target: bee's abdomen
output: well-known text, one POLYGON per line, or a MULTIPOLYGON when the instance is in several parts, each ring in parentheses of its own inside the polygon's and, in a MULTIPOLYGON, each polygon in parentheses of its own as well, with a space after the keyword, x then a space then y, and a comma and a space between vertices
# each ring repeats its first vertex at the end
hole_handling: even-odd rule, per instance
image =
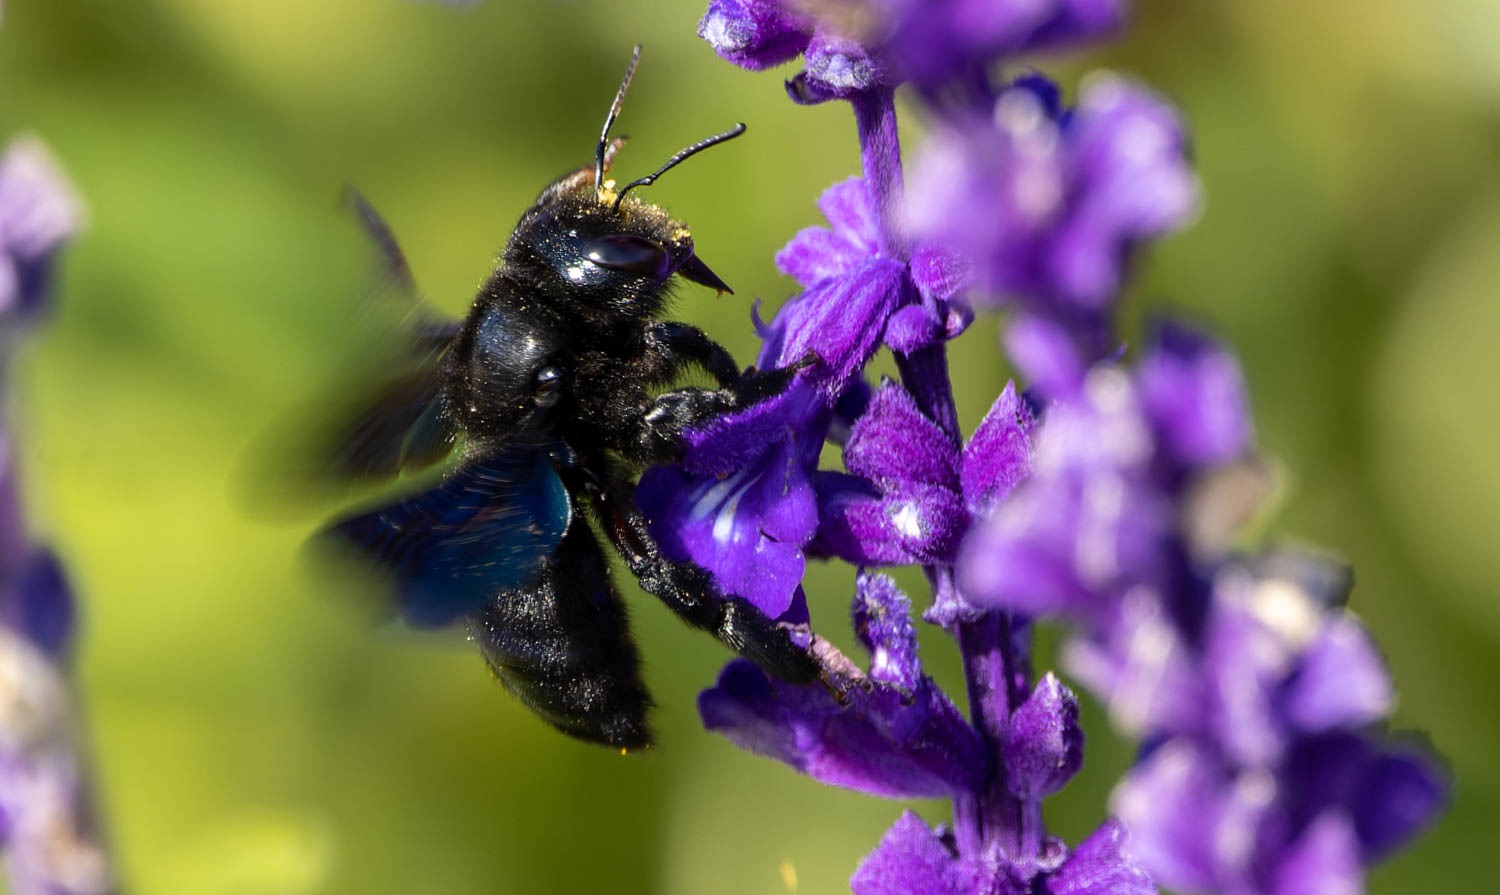
POLYGON ((629 633, 625 608, 609 577, 607 563, 586 521, 575 515, 567 534, 537 581, 529 587, 502 592, 488 607, 469 618, 469 633, 493 671, 526 705, 559 730, 577 738, 621 748, 640 748, 651 744, 645 716, 650 700, 640 677, 638 654, 629 633))

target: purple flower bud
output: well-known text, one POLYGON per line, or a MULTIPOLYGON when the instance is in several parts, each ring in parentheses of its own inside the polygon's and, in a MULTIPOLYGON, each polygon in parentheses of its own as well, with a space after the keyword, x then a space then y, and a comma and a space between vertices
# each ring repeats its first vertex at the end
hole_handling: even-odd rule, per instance
POLYGON ((1035 423, 1028 406, 1017 394, 1013 383, 1008 382, 963 450, 960 474, 965 502, 970 513, 979 516, 986 514, 995 503, 1004 499, 1031 471, 1031 450, 1030 435, 1035 423))
POLYGON ((959 450, 940 428, 920 411, 911 395, 897 383, 886 379, 875 392, 866 413, 855 423, 851 438, 844 452, 845 465, 851 472, 876 481, 891 483, 936 485, 957 491, 959 450))
POLYGON ((810 39, 813 25, 809 17, 792 12, 786 5, 775 0, 712 0, 698 27, 698 34, 725 60, 748 70, 759 70, 781 64, 794 58, 805 50, 810 39))
POLYGON ((871 653, 869 675, 871 680, 894 685, 910 691, 918 687, 921 676, 921 666, 917 654, 916 632, 911 620, 909 601, 889 577, 862 571, 856 579, 856 592, 852 610, 855 634, 871 653))
POLYGON ((1029 697, 1011 716, 1002 747, 1008 787, 1012 793, 1023 800, 1037 802, 1058 791, 1076 774, 1082 763, 1084 736, 1078 725, 1078 705, 1073 693, 1049 671, 1039 681, 1029 697))

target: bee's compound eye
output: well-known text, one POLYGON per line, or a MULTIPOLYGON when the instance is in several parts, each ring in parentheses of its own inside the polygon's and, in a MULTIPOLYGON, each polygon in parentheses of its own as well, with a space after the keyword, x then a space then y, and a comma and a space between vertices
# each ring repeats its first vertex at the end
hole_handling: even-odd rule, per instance
POLYGON ((549 365, 541 368, 535 376, 536 401, 538 405, 545 407, 555 404, 560 394, 562 384, 563 374, 557 367, 549 365))
POLYGON ((585 258, 595 264, 609 269, 662 277, 667 275, 670 261, 667 251, 661 246, 650 239, 630 234, 613 234, 590 240, 583 248, 585 258))

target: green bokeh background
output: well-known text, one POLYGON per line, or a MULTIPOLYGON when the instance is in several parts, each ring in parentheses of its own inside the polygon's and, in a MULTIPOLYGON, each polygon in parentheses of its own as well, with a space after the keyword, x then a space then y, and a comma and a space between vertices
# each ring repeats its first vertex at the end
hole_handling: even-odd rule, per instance
MULTIPOLYGON (((749 74, 717 61, 693 33, 700 1, 485 3, 469 10, 385 0, 6 0, 0 36, 0 136, 31 129, 47 139, 90 207, 90 228, 67 252, 53 319, 17 362, 13 407, 31 519, 67 560, 83 602, 79 681, 106 820, 127 888, 140 893, 229 893, 834 892, 903 807, 810 783, 700 730, 693 704, 726 655, 631 587, 630 600, 657 702, 658 749, 626 758, 556 736, 509 698, 464 645, 369 629, 298 558, 316 513, 268 524, 230 498, 248 446, 352 357, 368 272, 358 235, 334 202, 343 182, 357 183, 392 222, 432 302, 459 314, 517 216, 546 180, 585 159, 632 42, 648 47, 622 125, 633 137, 619 171, 641 174, 682 144, 741 119, 750 134, 672 173, 651 194, 692 225, 701 253, 740 294, 716 302, 703 290, 684 291, 678 311, 748 359, 757 346, 746 316, 751 295, 776 304, 793 289, 769 259, 796 228, 817 222, 813 197, 858 166, 848 109, 794 107, 774 74, 749 74)), ((1490 0, 1140 0, 1133 28, 1113 47, 1037 63, 1071 86, 1091 66, 1134 72, 1181 104, 1208 196, 1201 221, 1150 254, 1130 307, 1176 307, 1214 324, 1243 354, 1263 445, 1283 470, 1272 530, 1322 543, 1351 558, 1359 572, 1353 603, 1385 649, 1401 691, 1396 726, 1427 731, 1456 774, 1456 803, 1440 825, 1370 878, 1373 893, 1494 891, 1491 850, 1500 798, 1496 644, 1500 642, 1500 465, 1495 464, 1500 349, 1500 13, 1490 0)), ((1052 826, 1073 841, 1095 825, 1129 753, 1090 704, 1087 770, 1048 808, 1052 826)), ((954 349, 960 401, 971 427, 1007 375, 994 349, 995 321, 983 319, 954 349)), ((819 566, 808 575, 814 618, 842 628, 852 573, 819 566)), ((926 637, 928 662, 956 687, 955 660, 942 637, 926 637)), ((942 804, 917 805, 930 822, 947 819, 942 804)))

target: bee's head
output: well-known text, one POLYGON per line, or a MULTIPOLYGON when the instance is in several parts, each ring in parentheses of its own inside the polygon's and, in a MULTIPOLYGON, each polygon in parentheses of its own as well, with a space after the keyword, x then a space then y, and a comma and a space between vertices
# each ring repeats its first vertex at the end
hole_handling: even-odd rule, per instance
POLYGON ((674 274, 725 293, 733 291, 696 256, 690 232, 662 208, 628 194, 635 188, 650 185, 663 173, 697 152, 740 135, 746 129, 743 124, 684 148, 653 173, 621 186, 605 177, 623 140, 608 138, 638 61, 641 47, 637 46, 597 143, 594 163, 563 176, 543 190, 518 224, 504 252, 503 262, 542 280, 540 284, 548 294, 567 294, 576 301, 634 315, 654 316, 660 308, 670 277, 674 274))

